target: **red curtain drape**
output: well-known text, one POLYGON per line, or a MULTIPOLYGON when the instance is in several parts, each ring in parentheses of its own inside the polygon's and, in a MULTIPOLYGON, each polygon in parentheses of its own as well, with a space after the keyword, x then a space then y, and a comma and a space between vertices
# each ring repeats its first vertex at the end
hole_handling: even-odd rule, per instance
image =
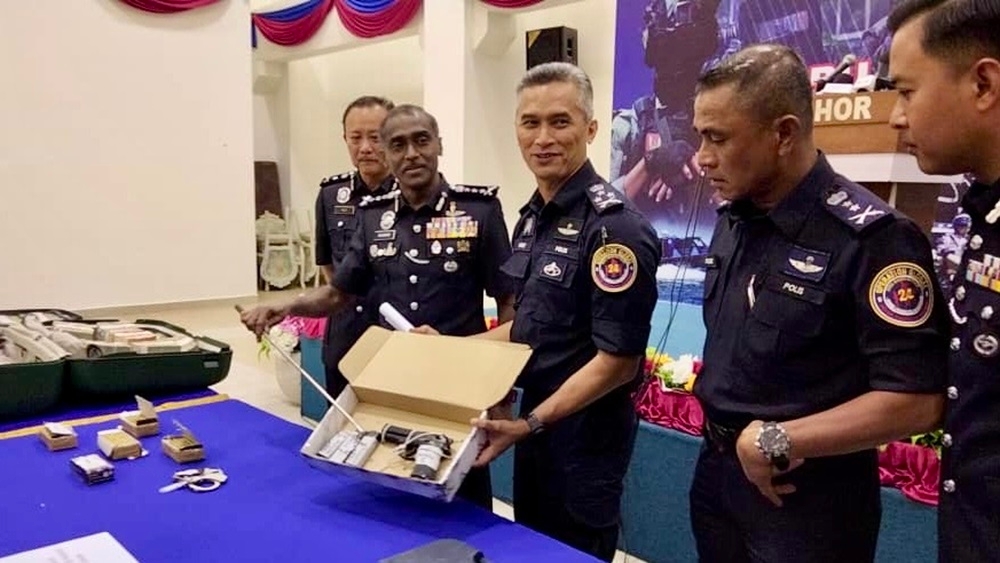
POLYGON ((337 0, 337 13, 342 23, 349 32, 358 37, 367 38, 388 35, 397 31, 407 25, 420 9, 423 0, 399 0, 389 7, 379 12, 366 13, 358 11, 350 7, 348 2, 337 0))
POLYGON ((328 14, 334 7, 334 0, 324 0, 321 6, 302 18, 286 22, 269 20, 257 15, 252 16, 253 23, 265 38, 274 43, 285 46, 293 46, 303 43, 313 36, 323 24, 328 14))
POLYGON ((481 0, 482 2, 496 7, 507 8, 518 8, 525 7, 537 4, 544 0, 481 0))
POLYGON ((128 5, 141 10, 154 13, 175 13, 201 7, 217 2, 219 0, 119 0, 128 5))

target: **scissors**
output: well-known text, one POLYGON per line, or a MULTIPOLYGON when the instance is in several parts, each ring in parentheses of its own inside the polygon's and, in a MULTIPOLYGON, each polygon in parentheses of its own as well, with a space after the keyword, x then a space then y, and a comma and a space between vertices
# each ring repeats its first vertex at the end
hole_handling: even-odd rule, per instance
POLYGON ((173 478, 175 482, 160 488, 159 493, 168 493, 186 487, 196 492, 210 492, 217 489, 228 480, 228 476, 220 469, 216 468, 201 468, 184 470, 174 473, 173 478))

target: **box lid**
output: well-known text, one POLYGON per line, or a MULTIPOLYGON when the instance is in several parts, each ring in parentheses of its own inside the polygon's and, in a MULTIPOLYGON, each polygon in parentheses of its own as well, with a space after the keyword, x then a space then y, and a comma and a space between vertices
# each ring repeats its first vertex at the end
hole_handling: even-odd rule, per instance
POLYGON ((340 369, 362 401, 377 402, 413 411, 438 414, 443 410, 457 412, 455 408, 479 412, 492 406, 503 399, 530 358, 532 351, 527 345, 466 337, 434 336, 388 330, 374 325, 366 331, 339 363, 340 369))

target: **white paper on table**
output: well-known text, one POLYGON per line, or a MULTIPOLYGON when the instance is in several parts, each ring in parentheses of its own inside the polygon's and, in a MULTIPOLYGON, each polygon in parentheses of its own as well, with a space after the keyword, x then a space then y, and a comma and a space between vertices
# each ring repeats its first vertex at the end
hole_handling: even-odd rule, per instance
POLYGON ((133 556, 107 531, 82 537, 5 557, 0 557, 0 563, 139 563, 137 559, 133 556))

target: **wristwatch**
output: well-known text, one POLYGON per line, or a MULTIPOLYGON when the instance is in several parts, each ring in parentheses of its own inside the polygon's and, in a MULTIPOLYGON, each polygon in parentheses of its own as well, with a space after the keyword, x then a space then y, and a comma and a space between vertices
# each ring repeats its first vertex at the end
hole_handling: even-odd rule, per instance
POLYGON ((545 428, 543 423, 536 417, 534 413, 529 413, 528 415, 520 417, 527 422, 531 435, 536 435, 544 431, 545 428))
POLYGON ((755 445, 760 452, 778 469, 783 471, 788 468, 789 464, 788 454, 791 446, 791 441, 784 428, 778 422, 764 422, 758 432, 755 441, 755 445))

